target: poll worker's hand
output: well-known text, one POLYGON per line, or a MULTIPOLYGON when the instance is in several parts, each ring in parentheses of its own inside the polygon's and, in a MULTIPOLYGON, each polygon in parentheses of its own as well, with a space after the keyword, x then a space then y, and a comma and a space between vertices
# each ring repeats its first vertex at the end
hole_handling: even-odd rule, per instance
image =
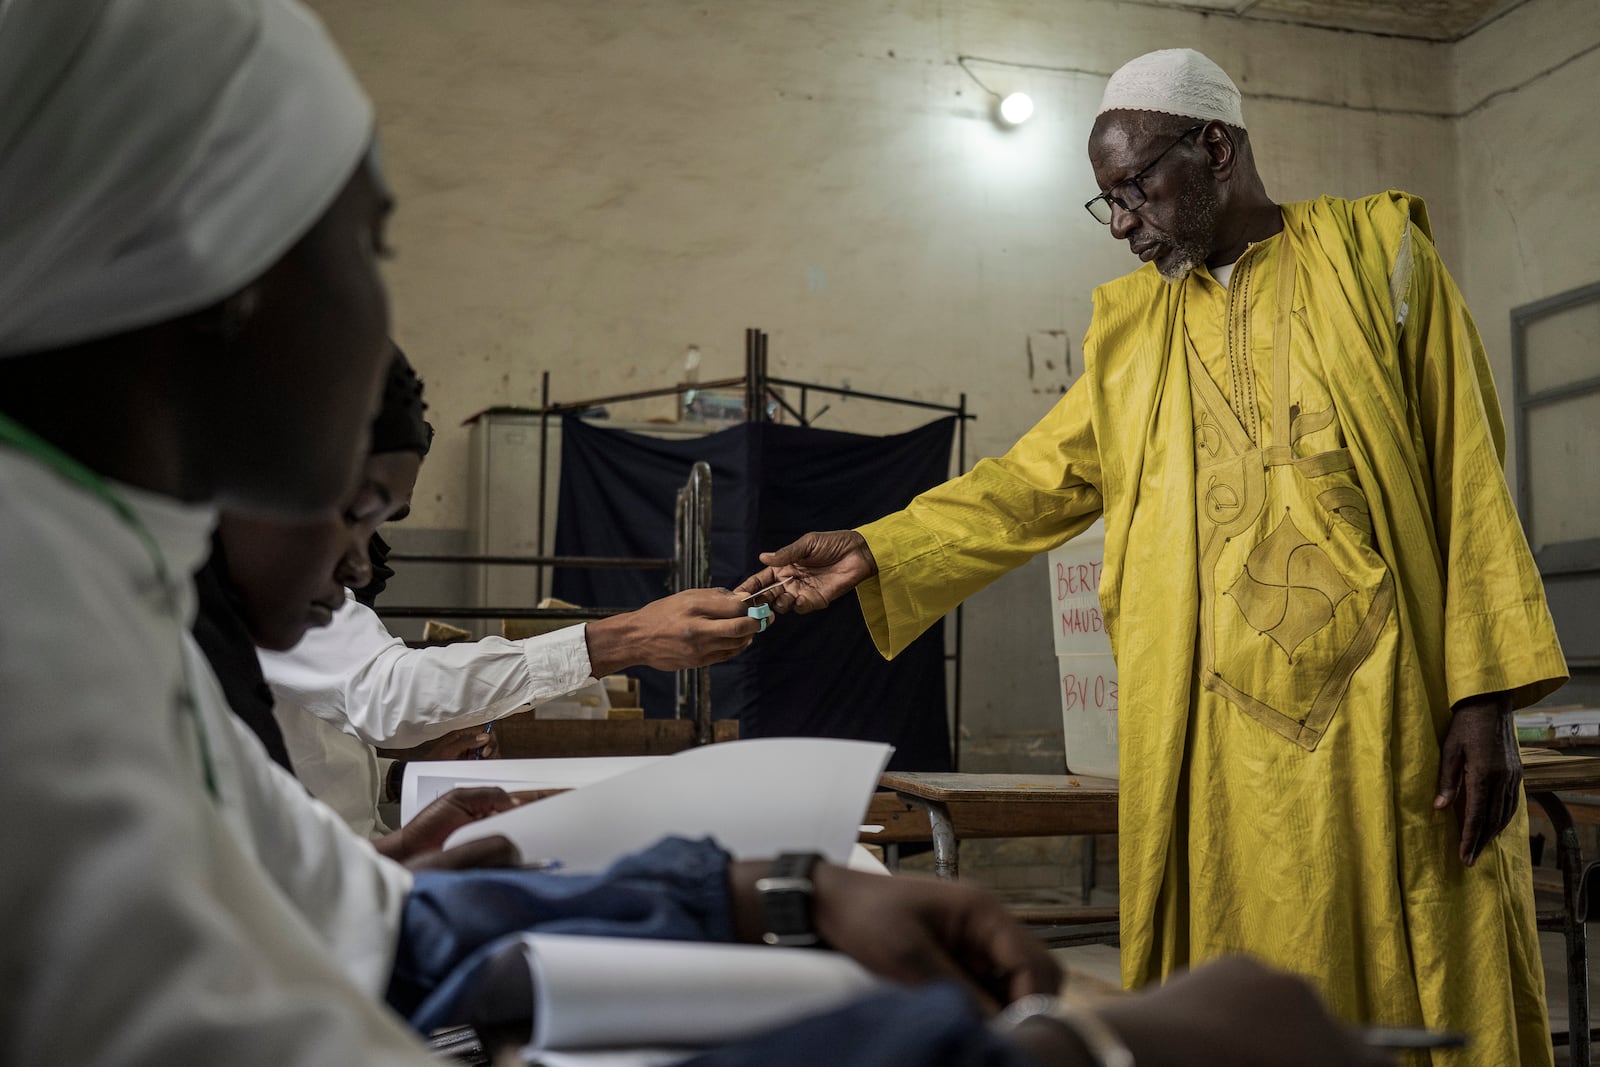
POLYGON ((700 667, 726 660, 747 648, 760 629, 760 622, 748 615, 744 599, 726 589, 690 589, 662 598, 635 611, 590 622, 585 629, 592 675, 599 678, 631 666, 645 666, 667 671, 700 667))
POLYGON ((498 755, 498 739, 488 724, 455 730, 409 749, 377 749, 382 757, 404 761, 466 760, 471 759, 491 758, 498 755))
MULTIPOLYGON (((1233 957, 1179 976, 1152 991, 1106 1001, 1094 1011, 1125 1043, 1139 1067, 1275 1067, 1286 1063, 1304 1067, 1391 1067, 1396 1061, 1390 1054, 1367 1048, 1352 1028, 1332 1018, 1312 988, 1301 979, 1274 971, 1243 957, 1233 957)), ((1018 1026, 1011 1036, 1042 1065, 1085 1064, 1082 1045, 1060 1023, 1037 1017, 1018 1026)))
POLYGON ((779 613, 795 612, 801 614, 822 610, 877 572, 877 563, 864 537, 854 529, 807 533, 783 549, 759 554, 764 569, 741 583, 734 592, 747 596, 791 578, 788 583, 762 597, 779 613))
POLYGON ((1440 811, 1455 805, 1460 818, 1461 832, 1459 854, 1464 865, 1473 866, 1484 849, 1511 822, 1522 794, 1522 766, 1509 693, 1494 693, 1462 700, 1455 707, 1441 749, 1439 777, 1434 807, 1440 811))
MULTIPOLYGON (((970 883, 942 881, 908 875, 888 876, 859 872, 825 862, 814 867, 812 913, 815 929, 824 942, 882 977, 908 985, 948 979, 962 983, 985 1012, 994 1013, 1003 1004, 1033 993, 1055 994, 1062 980, 1060 969, 1039 941, 1027 933, 989 892, 970 883)), ((766 928, 764 910, 753 883, 770 872, 769 861, 744 861, 729 866, 736 930, 741 940, 759 941, 766 928)))
POLYGON ((431 802, 400 829, 374 840, 374 845, 380 853, 413 869, 457 869, 516 866, 521 862, 517 849, 504 837, 485 838, 443 851, 444 841, 458 828, 516 806, 518 802, 498 787, 466 787, 452 790, 431 802))
POLYGON ((428 870, 456 870, 518 868, 522 862, 520 853, 506 837, 498 836, 482 838, 448 849, 428 851, 411 856, 401 862, 408 869, 414 872, 428 870))

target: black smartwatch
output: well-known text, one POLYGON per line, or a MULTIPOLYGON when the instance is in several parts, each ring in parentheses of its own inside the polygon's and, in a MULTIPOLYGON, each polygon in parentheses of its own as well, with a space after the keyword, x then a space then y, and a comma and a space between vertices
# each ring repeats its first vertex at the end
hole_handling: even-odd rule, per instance
POLYGON ((766 944, 789 947, 814 947, 823 944, 813 924, 812 905, 814 889, 810 874, 823 857, 813 852, 780 854, 773 862, 769 876, 756 880, 755 887, 762 900, 767 929, 762 938, 766 944))

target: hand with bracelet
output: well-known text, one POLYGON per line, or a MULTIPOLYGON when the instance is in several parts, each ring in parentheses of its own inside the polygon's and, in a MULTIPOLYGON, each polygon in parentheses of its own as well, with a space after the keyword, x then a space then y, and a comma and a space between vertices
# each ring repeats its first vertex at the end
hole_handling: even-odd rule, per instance
POLYGON ((1395 1062, 1386 1054, 1363 1047, 1353 1029, 1333 1019, 1307 983, 1243 958, 1227 959, 1178 977, 1156 990, 1109 1000, 1091 1009, 1057 1009, 1062 973, 1046 949, 1017 923, 991 893, 967 883, 859 873, 806 856, 730 864, 729 879, 737 937, 752 942, 807 938, 844 953, 880 976, 906 986, 941 980, 959 982, 986 1015, 1014 1005, 995 1025, 1039 1067, 1261 1067, 1292 1062, 1300 1067, 1377 1067, 1395 1062), (796 893, 810 906, 797 920, 792 895, 796 893), (809 892, 793 888, 809 882, 809 892))

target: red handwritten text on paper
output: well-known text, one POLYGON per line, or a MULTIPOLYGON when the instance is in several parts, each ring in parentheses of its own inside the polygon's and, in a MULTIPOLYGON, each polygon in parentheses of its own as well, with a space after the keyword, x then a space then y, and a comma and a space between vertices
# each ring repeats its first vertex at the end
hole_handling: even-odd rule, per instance
POLYGON ((1055 566, 1056 572, 1056 598, 1058 603, 1071 597, 1096 595, 1099 585, 1102 562, 1098 561, 1079 563, 1057 562, 1055 566))
POLYGON ((1085 710, 1089 709, 1116 713, 1118 699, 1117 678, 1100 673, 1079 674, 1072 671, 1062 675, 1064 711, 1085 710))

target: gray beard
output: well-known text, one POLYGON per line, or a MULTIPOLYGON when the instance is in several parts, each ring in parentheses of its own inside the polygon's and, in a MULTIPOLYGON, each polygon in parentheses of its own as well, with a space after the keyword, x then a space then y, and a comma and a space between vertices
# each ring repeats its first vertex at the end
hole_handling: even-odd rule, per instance
POLYGON ((1169 234, 1173 255, 1171 263, 1165 268, 1158 267, 1158 271, 1168 283, 1180 283, 1197 267, 1206 262, 1209 257, 1221 206, 1215 191, 1208 186, 1196 184, 1182 193, 1179 203, 1183 210, 1184 232, 1169 234))
POLYGON ((1206 253, 1191 247, 1174 248, 1177 258, 1167 267, 1157 267, 1159 275, 1168 283, 1175 284, 1182 282, 1193 270, 1205 261, 1206 253))

